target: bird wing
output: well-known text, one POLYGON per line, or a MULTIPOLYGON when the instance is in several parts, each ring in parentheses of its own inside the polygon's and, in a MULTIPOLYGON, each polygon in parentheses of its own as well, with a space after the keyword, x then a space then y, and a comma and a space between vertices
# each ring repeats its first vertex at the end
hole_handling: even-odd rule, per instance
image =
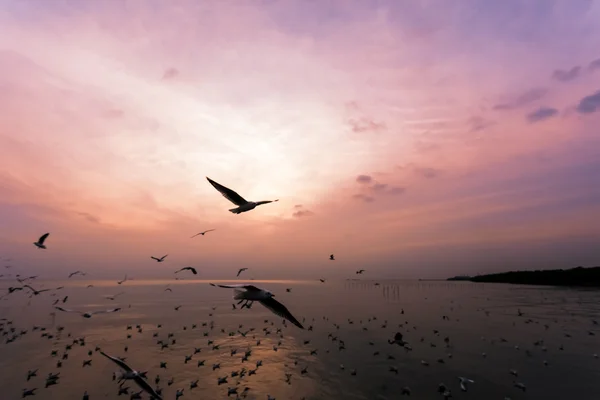
POLYGON ((201 233, 203 234, 213 231, 217 230, 215 229, 209 229, 211 230, 207 230, 201 233))
POLYGON ((56 305, 55 309, 65 312, 71 312, 82 313, 79 311, 67 309, 57 306, 56 305))
POLYGON ((192 267, 187 267, 186 269, 190 270, 195 276, 197 273, 196 269, 192 267))
POLYGON ((271 311, 275 314, 279 316, 288 320, 301 329, 305 329, 302 325, 289 311, 285 306, 273 298, 272 297, 264 300, 260 300, 260 303, 271 311))
POLYGON ((158 261, 159 259, 153 256, 150 256, 152 257, 150 258, 158 261))
POLYGON ((137 378, 134 378, 135 382, 137 383, 139 387, 148 393, 151 397, 152 398, 154 398, 158 400, 162 400, 162 397, 158 394, 156 392, 147 382, 143 377, 139 376, 135 377, 137 378))
POLYGON ((189 238, 193 238, 199 235, 201 235, 201 233, 198 233, 196 234, 189 238))
POLYGON ((133 369, 130 367, 123 361, 115 357, 110 356, 105 353, 102 351, 99 352, 106 357, 111 360, 124 370, 128 372, 133 372, 133 369))
POLYGON ((34 292, 36 292, 36 290, 32 288, 32 287, 28 285, 24 285, 23 288, 27 288, 34 292))
POLYGON ((235 289, 237 288, 241 288, 252 291, 254 290, 256 291, 260 290, 260 289, 252 285, 241 284, 225 285, 216 284, 210 283, 211 286, 226 288, 231 288, 235 289))
POLYGON ((165 255, 159 259, 163 260, 168 256, 168 255, 169 254, 165 255))
POLYGON ((115 309, 101 310, 96 311, 89 313, 92 314, 96 314, 107 313, 116 312, 122 309, 120 308, 113 308, 115 309))
POLYGON ((39 238, 38 242, 39 244, 43 244, 45 240, 46 240, 49 235, 49 233, 46 233, 44 234, 39 238))
POLYGON ((248 203, 245 199, 236 192, 214 181, 207 177, 206 177, 209 182, 213 187, 217 190, 227 199, 231 202, 236 205, 241 206, 248 203))

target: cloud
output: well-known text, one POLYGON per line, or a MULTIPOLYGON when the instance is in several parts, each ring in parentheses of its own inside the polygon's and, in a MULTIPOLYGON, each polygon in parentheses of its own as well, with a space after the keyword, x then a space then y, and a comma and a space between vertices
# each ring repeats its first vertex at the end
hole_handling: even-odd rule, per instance
POLYGON ((582 69, 580 66, 575 66, 568 70, 564 70, 558 69, 553 72, 552 77, 554 79, 561 82, 567 82, 575 79, 581 75, 582 69))
POLYGON ((363 184, 367 184, 372 182, 373 178, 369 175, 358 175, 356 179, 357 182, 363 184))
POLYGON ((300 210, 293 213, 293 217, 299 218, 302 217, 313 216, 314 214, 315 213, 309 210, 300 210))
POLYGON ((494 125, 496 123, 495 122, 484 118, 480 116, 473 116, 475 117, 471 117, 468 121, 468 124, 470 128, 469 132, 476 132, 484 130, 489 127, 494 125))
POLYGON ((376 192, 385 192, 388 186, 387 184, 379 183, 375 183, 370 187, 371 189, 372 190, 376 192))
POLYGON ((546 120, 555 116, 558 114, 558 110, 554 108, 548 107, 541 107, 534 111, 533 111, 526 115, 526 119, 531 123, 537 122, 541 121, 546 120))
POLYGON ((352 197, 355 199, 364 201, 365 202, 372 202, 375 200, 374 197, 363 194, 354 194, 352 197))
POLYGON ((100 223, 100 220, 96 217, 88 213, 84 212, 78 212, 77 214, 81 216, 87 220, 88 221, 94 223, 100 223))
POLYGON ((353 132, 358 133, 373 132, 377 132, 382 131, 388 129, 385 123, 376 122, 374 119, 364 117, 359 119, 352 119, 348 120, 348 124, 350 125, 353 132))
POLYGON ((583 98, 582 99, 577 106, 576 109, 579 113, 586 114, 594 113, 595 112, 600 111, 600 89, 592 95, 589 95, 583 98))
POLYGON ((428 167, 414 167, 413 172, 419 176, 430 179, 435 178, 440 175, 441 171, 437 169, 428 167))
POLYGON ((546 96, 548 93, 547 89, 537 87, 539 88, 533 88, 519 95, 513 99, 506 102, 495 105, 492 109, 499 110, 510 110, 519 108, 539 100, 546 96))
POLYGON ((596 70, 600 69, 600 59, 597 59, 593 61, 588 65, 588 69, 591 73, 592 72, 596 70))
POLYGON ((386 192, 386 194, 395 195, 399 195, 404 194, 407 190, 406 188, 402 187, 390 187, 386 192))
POLYGON ((163 75, 162 79, 165 80, 170 80, 176 78, 178 75, 179 77, 179 72, 176 68, 172 67, 166 69, 163 75))
POLYGON ((298 218, 312 216, 314 215, 314 212, 304 208, 302 204, 298 204, 294 206, 295 212, 291 215, 294 217, 298 218))

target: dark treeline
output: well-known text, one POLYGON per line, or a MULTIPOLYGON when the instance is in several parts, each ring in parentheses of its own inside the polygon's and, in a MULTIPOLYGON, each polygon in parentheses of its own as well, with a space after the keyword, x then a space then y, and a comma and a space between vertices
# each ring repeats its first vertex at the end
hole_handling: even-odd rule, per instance
POLYGON ((588 268, 579 267, 570 269, 522 271, 513 271, 502 273, 482 275, 471 277, 455 277, 447 279, 449 280, 466 280, 474 282, 505 283, 520 284, 543 285, 568 286, 577 286, 600 287, 600 267, 594 267, 588 268))

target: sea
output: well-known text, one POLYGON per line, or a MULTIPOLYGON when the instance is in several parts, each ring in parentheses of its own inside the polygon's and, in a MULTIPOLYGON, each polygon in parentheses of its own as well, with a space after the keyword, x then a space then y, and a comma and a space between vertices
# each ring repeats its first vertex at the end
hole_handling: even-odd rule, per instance
MULTIPOLYGON (((30 282, 36 289, 63 287, 31 297, 28 290, 14 292, 0 301, 0 399, 21 399, 23 390, 36 388, 33 399, 80 400, 87 390, 88 399, 126 399, 139 390, 133 381, 127 381, 128 394, 119 395, 119 385, 112 375, 120 369, 97 350, 122 359, 137 371, 144 371, 151 386, 161 388, 163 399, 175 399, 177 390, 184 389, 182 399, 241 399, 312 400, 341 399, 388 400, 403 398, 441 400, 451 394, 453 399, 529 399, 600 400, 600 290, 464 282, 344 280, 336 281, 238 281, 270 290, 304 326, 304 330, 287 323, 256 302, 250 309, 233 308, 233 290, 214 287, 202 280, 138 280, 125 282, 73 280, 30 282), (119 312, 93 315, 89 320, 76 313, 58 311, 53 305, 83 312, 121 307, 119 312), (49 373, 60 373, 57 384, 44 387, 49 373), (408 345, 389 344, 399 332, 408 345), (459 376, 473 380, 462 391, 459 376), (37 370, 37 375, 27 381, 28 370, 37 370), (91 360, 91 365, 83 366, 84 360, 91 360)), ((16 283, 0 281, 1 290, 16 283)))

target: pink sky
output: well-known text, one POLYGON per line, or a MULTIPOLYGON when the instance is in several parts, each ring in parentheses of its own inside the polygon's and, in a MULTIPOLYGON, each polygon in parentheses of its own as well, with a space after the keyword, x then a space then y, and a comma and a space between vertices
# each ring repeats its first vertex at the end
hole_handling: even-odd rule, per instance
POLYGON ((600 136, 600 3, 584 1, 257 1, 0 1, 0 257, 11 258, 13 266, 48 277, 76 269, 88 270, 92 276, 162 276, 187 264, 197 267, 205 277, 227 277, 240 267, 249 267, 256 278, 353 278, 355 269, 366 268, 371 277, 441 277, 516 269, 600 265, 600 136), (253 200, 281 199, 238 216, 227 212, 232 205, 208 184, 205 175, 253 200), (47 251, 38 251, 31 243, 44 232, 51 232, 47 251), (192 240, 190 235, 212 227, 218 230, 192 240), (148 257, 168 254, 167 262, 158 265, 148 257), (336 253, 336 264, 327 261, 330 253, 336 253))

